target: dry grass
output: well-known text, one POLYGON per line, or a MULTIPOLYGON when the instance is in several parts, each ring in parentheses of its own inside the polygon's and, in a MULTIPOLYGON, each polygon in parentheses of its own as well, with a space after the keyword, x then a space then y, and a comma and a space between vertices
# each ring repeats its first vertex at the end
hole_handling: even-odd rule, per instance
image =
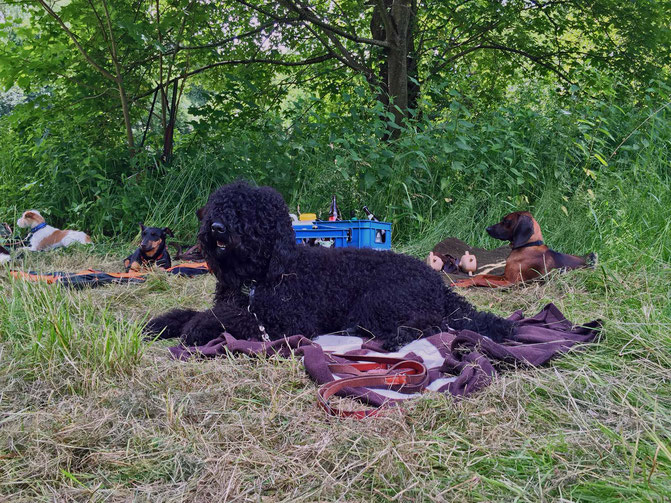
MULTIPOLYGON (((520 308, 531 314, 552 300, 573 321, 606 320, 603 340, 541 369, 522 369, 506 374, 481 393, 461 401, 431 393, 387 417, 364 421, 328 419, 315 404, 315 389, 298 360, 237 358, 177 363, 168 358, 164 343, 141 342, 139 327, 148 314, 176 306, 204 307, 210 302, 213 278, 178 278, 158 273, 145 284, 70 291, 58 287, 12 282, 1 272, 0 331, 0 501, 266 501, 662 501, 671 499, 671 341, 670 274, 663 264, 653 270, 620 273, 606 268, 553 277, 548 283, 505 291, 470 291, 466 294, 475 304, 504 314, 520 308), (60 336, 47 345, 51 332, 60 336)), ((103 255, 98 251, 79 250, 30 256, 24 267, 42 270, 97 268, 118 270, 120 252, 103 255)))

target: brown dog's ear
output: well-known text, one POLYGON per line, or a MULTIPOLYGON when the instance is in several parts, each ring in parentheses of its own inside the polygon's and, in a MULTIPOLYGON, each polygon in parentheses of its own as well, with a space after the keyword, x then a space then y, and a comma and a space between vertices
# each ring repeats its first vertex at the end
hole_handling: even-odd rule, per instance
POLYGON ((515 248, 525 244, 533 234, 534 230, 533 220, 529 216, 521 215, 518 219, 517 223, 513 231, 513 238, 512 242, 513 248, 515 248))
POLYGON ((201 220, 202 222, 204 215, 205 209, 205 205, 197 210, 196 211, 196 215, 200 222, 201 220))
POLYGON ((174 233, 173 232, 169 227, 165 227, 164 229, 163 227, 163 232, 167 235, 171 237, 174 237, 174 233))

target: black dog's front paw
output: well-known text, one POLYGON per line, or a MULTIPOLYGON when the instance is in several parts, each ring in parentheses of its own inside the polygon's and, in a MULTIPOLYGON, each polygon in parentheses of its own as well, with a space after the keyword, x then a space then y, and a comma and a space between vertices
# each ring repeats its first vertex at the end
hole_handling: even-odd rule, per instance
POLYGON ((210 311, 200 312, 191 318, 184 326, 181 335, 182 344, 189 346, 194 346, 203 345, 220 336, 225 330, 222 320, 218 319, 211 310, 210 311))
POLYGON ((197 314, 197 311, 184 309, 186 310, 173 310, 157 317, 153 318, 147 323, 143 329, 143 333, 150 336, 154 336, 158 335, 158 338, 164 339, 173 338, 179 338, 182 334, 184 326, 197 314))

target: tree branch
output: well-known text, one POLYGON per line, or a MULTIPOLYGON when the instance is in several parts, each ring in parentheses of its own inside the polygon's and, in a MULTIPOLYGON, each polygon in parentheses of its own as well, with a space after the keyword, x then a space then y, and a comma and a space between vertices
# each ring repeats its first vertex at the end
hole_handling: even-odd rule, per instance
POLYGON ((104 24, 91 0, 87 0, 94 14, 98 21, 101 31, 103 38, 108 45, 109 48, 109 43, 107 39, 107 35, 105 29, 104 24))
POLYGON ((120 64, 118 58, 118 53, 113 31, 111 17, 107 3, 107 0, 102 0, 105 13, 106 21, 109 33, 109 45, 112 59, 115 69, 115 81, 117 84, 123 113, 129 151, 131 157, 135 156, 135 148, 130 111, 125 88, 120 64))
POLYGON ((39 4, 46 10, 49 15, 55 19, 68 36, 73 42, 78 50, 90 65, 94 67, 97 71, 110 80, 116 82, 115 77, 92 59, 92 58, 81 45, 71 30, 67 27, 63 21, 49 6, 44 0, 38 0, 39 4))
POLYGON ((291 0, 280 0, 280 2, 298 14, 303 19, 331 33, 342 37, 357 43, 363 43, 383 47, 392 47, 388 42, 375 39, 360 37, 347 32, 342 28, 326 22, 321 19, 304 4, 299 5, 291 0))
POLYGON ((325 40, 323 38, 315 29, 308 25, 306 27, 322 44, 329 53, 333 54, 336 59, 346 66, 353 69, 358 72, 364 74, 369 80, 376 78, 370 69, 356 60, 355 56, 342 45, 335 35, 325 31, 325 34, 331 41, 335 45, 335 49, 325 40))
MULTIPOLYGON (((440 57, 440 59, 444 59, 448 53, 458 48, 466 45, 475 41, 495 28, 500 22, 500 20, 496 20, 486 25, 470 36, 465 40, 458 43, 452 44, 443 53, 440 57)), ((430 78, 451 62, 469 53, 479 49, 481 46, 476 46, 467 49, 447 59, 441 64, 433 69, 424 81, 430 78)), ((450 35, 446 40, 452 40, 457 29, 456 24, 452 29, 450 35)), ((432 47, 427 50, 437 49, 438 45, 432 47)), ((435 40, 439 40, 441 38, 436 36, 435 40)))
POLYGON ((143 148, 148 130, 151 122, 152 115, 154 115, 154 112, 153 112, 157 97, 158 93, 158 87, 155 92, 148 116, 147 123, 145 127, 142 139, 138 148, 141 149, 143 148))
POLYGON ((255 29, 238 35, 234 35, 229 37, 212 43, 195 46, 182 46, 178 44, 171 50, 158 54, 153 55, 129 64, 127 68, 133 68, 154 61, 162 55, 163 56, 175 55, 179 52, 184 51, 192 51, 219 47, 227 43, 240 40, 256 34, 279 23, 291 25, 301 21, 299 18, 280 18, 276 20, 266 23, 255 29))
MULTIPOLYGON (((80 81, 73 77, 67 75, 67 74, 59 72, 52 68, 47 67, 47 71, 51 72, 56 75, 60 77, 70 81, 77 85, 90 90, 95 91, 98 89, 94 86, 90 85, 80 81)), ((0 51, 0 55, 4 55, 8 58, 15 58, 21 61, 27 65, 40 64, 36 62, 36 61, 12 54, 9 53, 3 50, 4 51, 0 51)), ((39 62, 43 64, 45 62, 41 61, 39 62)))
MULTIPOLYGON (((260 26, 255 29, 238 35, 234 35, 229 37, 212 43, 195 46, 182 46, 178 45, 174 50, 175 53, 183 50, 196 50, 219 47, 220 46, 233 41, 239 40, 246 37, 254 35, 278 23, 280 21, 274 20, 260 26)), ((286 24, 292 24, 299 21, 299 19, 285 19, 286 24)), ((169 54, 174 51, 168 51, 169 54)))
POLYGON ((479 45, 480 49, 489 49, 500 50, 505 52, 509 52, 520 55, 549 70, 557 75, 568 83, 573 84, 573 82, 568 75, 555 66, 543 61, 541 57, 535 56, 523 50, 511 48, 498 44, 479 45))
MULTIPOLYGON (((286 61, 270 59, 249 59, 233 60, 216 62, 182 74, 166 82, 162 85, 166 86, 180 79, 185 79, 191 76, 201 73, 210 69, 222 66, 246 64, 270 64, 291 67, 310 65, 326 61, 335 57, 332 53, 329 53, 299 61, 286 61)), ((132 101, 132 103, 152 94, 162 86, 158 86, 135 97, 132 101)))
POLYGON ((451 56, 432 71, 430 75, 434 75, 448 64, 468 54, 482 49, 497 50, 508 52, 520 55, 545 68, 556 74, 568 83, 573 84, 573 82, 568 75, 553 65, 544 61, 541 56, 535 56, 523 50, 512 48, 498 44, 482 44, 468 48, 455 55, 451 56))
POLYGON ((381 17, 385 28, 385 33, 388 41, 392 35, 397 35, 397 34, 383 0, 376 0, 376 4, 380 12, 381 17))
POLYGON ((263 14, 268 17, 277 21, 280 21, 287 18, 285 18, 274 13, 263 9, 244 0, 234 0, 239 3, 255 11, 263 14))

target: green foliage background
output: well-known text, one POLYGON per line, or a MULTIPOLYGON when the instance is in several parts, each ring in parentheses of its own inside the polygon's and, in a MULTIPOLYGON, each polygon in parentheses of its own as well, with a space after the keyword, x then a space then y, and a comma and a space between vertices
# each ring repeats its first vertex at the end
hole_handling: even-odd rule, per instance
MULTIPOLYGON (((394 243, 412 245, 428 234, 435 241, 447 232, 480 244, 487 243, 482 229, 512 209, 531 209, 542 221, 551 244, 578 253, 595 249, 608 254, 610 240, 628 240, 633 232, 638 243, 668 235, 665 223, 670 202, 669 187, 669 89, 660 81, 652 83, 641 100, 585 99, 577 96, 559 100, 529 84, 530 92, 513 97, 504 105, 475 113, 468 107, 468 98, 453 90, 448 107, 433 115, 425 113, 408 123, 400 138, 390 142, 380 140, 391 119, 380 103, 368 102, 358 86, 343 95, 338 113, 327 111, 327 104, 314 98, 299 98, 282 113, 269 114, 264 121, 245 128, 194 123, 193 129, 179 135, 177 156, 170 165, 159 164, 148 152, 130 160, 124 152, 89 143, 93 125, 85 118, 55 124, 47 115, 26 126, 15 113, 0 119, 3 141, 0 145, 0 212, 4 221, 29 208, 39 208, 54 224, 88 229, 98 239, 125 240, 136 234, 138 220, 173 227, 182 241, 194 240, 196 224, 194 213, 216 186, 238 178, 274 186, 284 194, 292 210, 312 211, 326 215, 332 193, 338 195, 343 214, 361 216, 360 208, 366 203, 380 218, 394 222, 394 243)), ((670 257, 667 243, 661 248, 665 261, 670 257)))
MULTIPOLYGON (((291 39, 302 31, 293 25, 271 35, 244 37, 261 20, 244 3, 232 2, 202 6, 186 2, 160 3, 161 17, 149 5, 109 2, 109 29, 104 26, 101 7, 76 1, 56 6, 93 61, 111 69, 109 33, 114 33, 131 107, 130 115, 137 146, 146 131, 146 141, 134 157, 130 155, 115 87, 84 60, 56 21, 35 4, 2 7, 0 50, 0 80, 7 88, 0 98, 0 220, 14 221, 23 209, 39 208, 55 226, 85 228, 98 241, 127 241, 137 234, 137 221, 172 226, 183 243, 195 239, 196 211, 215 187, 239 177, 278 188, 291 207, 326 215, 332 194, 337 194, 344 216, 360 216, 363 204, 394 225, 394 243, 420 255, 444 235, 456 235, 477 244, 495 245, 481 230, 511 210, 530 209, 541 219, 551 245, 576 253, 595 250, 609 255, 613 241, 646 243, 669 237, 666 224, 669 199, 669 68, 665 62, 671 13, 664 3, 631 6, 605 0, 584 4, 473 1, 468 7, 422 4, 416 21, 434 41, 434 51, 422 54, 417 73, 421 81, 419 102, 402 125, 362 75, 332 63, 294 68, 258 65, 221 66, 190 78, 181 89, 176 122, 174 157, 167 163, 160 160, 165 124, 149 113, 153 81, 167 82, 166 71, 178 76, 225 55, 241 59, 260 53, 268 58, 294 61, 315 54, 314 40, 291 39), (499 21, 486 27, 484 45, 501 44, 523 52, 544 50, 564 59, 557 66, 576 83, 569 84, 543 65, 534 66, 513 51, 479 52, 464 42, 464 56, 445 66, 438 55, 454 50, 439 21, 444 19, 468 40, 489 19, 499 21), (224 46, 219 38, 238 41, 224 46)), ((341 25, 364 7, 356 2, 342 4, 339 14, 322 12, 341 25)), ((659 241, 659 256, 668 261, 669 244, 659 241)))

